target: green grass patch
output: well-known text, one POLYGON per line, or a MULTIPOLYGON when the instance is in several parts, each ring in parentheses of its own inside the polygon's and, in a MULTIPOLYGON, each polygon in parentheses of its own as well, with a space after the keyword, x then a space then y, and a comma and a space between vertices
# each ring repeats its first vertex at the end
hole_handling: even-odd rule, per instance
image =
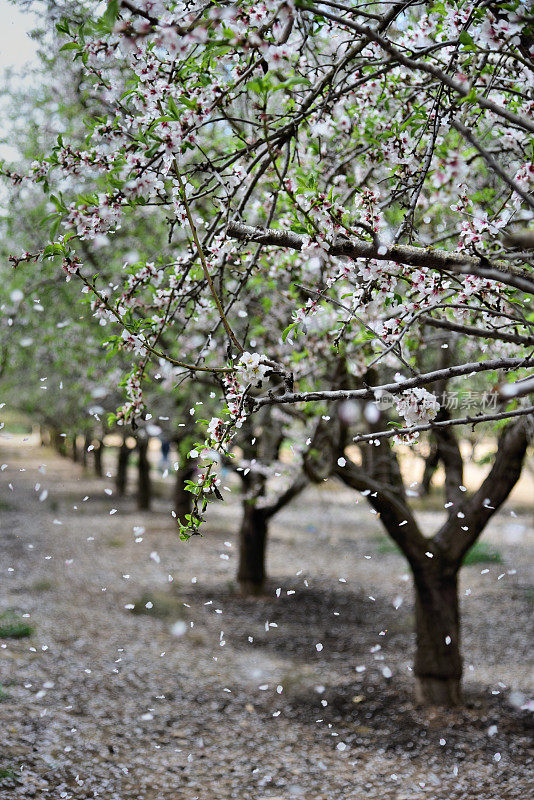
POLYGON ((2 411, 2 421, 4 422, 6 431, 14 435, 23 435, 32 433, 32 420, 23 413, 5 408, 2 411))
POLYGON ((54 583, 50 580, 45 578, 35 581, 31 587, 31 590, 35 592, 44 592, 51 591, 54 587, 54 583))
POLYGON ((117 537, 111 537, 105 540, 105 542, 106 546, 112 548, 119 548, 124 547, 125 543, 125 541, 124 540, 117 537))
POLYGON ((380 554, 389 554, 393 553, 402 556, 404 555, 398 546, 394 541, 390 539, 385 537, 381 537, 378 542, 376 546, 376 552, 380 554))
POLYGON ((21 778, 20 774, 13 769, 8 767, 0 767, 0 787, 5 786, 11 786, 15 783, 20 784, 21 782, 21 778))
MULTIPOLYGON (((490 563, 493 564, 501 564, 503 560, 500 552, 495 548, 483 541, 477 541, 473 547, 469 550, 464 559, 463 564, 465 566, 490 563)), ((396 543, 392 540, 386 537, 380 537, 375 548, 376 552, 380 554, 396 554, 402 556, 404 555, 396 543)))
POLYGON ((502 563, 502 557, 500 552, 487 543, 482 541, 477 541, 471 549, 467 553, 463 561, 464 566, 489 563, 499 564, 502 563))
POLYGON ((183 603, 176 595, 171 592, 155 592, 144 592, 139 599, 135 603, 131 613, 138 614, 144 614, 161 619, 178 619, 183 617, 185 613, 183 603))
POLYGON ((29 637, 33 632, 33 627, 18 613, 11 609, 9 609, 0 614, 0 639, 5 638, 16 638, 14 639, 29 637))

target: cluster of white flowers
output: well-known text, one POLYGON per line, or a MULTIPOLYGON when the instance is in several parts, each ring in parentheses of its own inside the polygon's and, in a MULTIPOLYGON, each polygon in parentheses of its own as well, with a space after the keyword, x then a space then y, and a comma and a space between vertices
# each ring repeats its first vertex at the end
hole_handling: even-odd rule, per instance
POLYGON ((423 424, 430 422, 435 418, 440 408, 437 397, 423 388, 414 388, 403 391, 402 395, 395 398, 396 406, 398 413, 405 419, 408 426, 423 424))
POLYGON ((261 363, 262 355, 255 353, 244 352, 236 366, 238 377, 241 383, 256 385, 261 382, 269 368, 261 363))
POLYGON ((207 435, 208 439, 212 439, 216 442, 221 442, 223 439, 227 425, 225 423, 221 418, 217 417, 212 417, 207 429, 207 435))

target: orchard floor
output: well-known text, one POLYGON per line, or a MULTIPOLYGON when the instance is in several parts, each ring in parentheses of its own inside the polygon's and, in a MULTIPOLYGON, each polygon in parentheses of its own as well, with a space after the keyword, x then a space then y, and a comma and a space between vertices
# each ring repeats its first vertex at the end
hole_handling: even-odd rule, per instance
MULTIPOLYGON (((272 523, 269 552, 270 583, 262 600, 241 600, 235 593, 237 500, 213 507, 206 536, 183 544, 177 539, 167 499, 157 499, 153 513, 137 513, 132 499, 116 500, 111 479, 98 480, 30 439, 0 435, 0 515, 0 612, 12 608, 34 627, 30 637, 0 639, 0 800, 26 798, 128 800, 295 800, 390 800, 434 800, 527 798, 534 765, 528 703, 534 691, 530 659, 533 543, 532 514, 504 508, 483 537, 501 554, 502 562, 465 566, 461 581, 466 707, 459 712, 421 711, 412 702, 413 613, 405 560, 389 546, 368 507, 341 488, 312 488, 272 523)), ((426 511, 419 515, 429 530, 437 525, 439 513, 426 511)))

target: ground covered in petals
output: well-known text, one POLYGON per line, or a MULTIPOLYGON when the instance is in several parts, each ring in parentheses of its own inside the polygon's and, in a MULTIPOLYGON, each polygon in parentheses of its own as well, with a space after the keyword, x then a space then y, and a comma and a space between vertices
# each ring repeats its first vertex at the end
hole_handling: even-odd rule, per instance
MULTIPOLYGON (((264 598, 241 600, 234 584, 239 504, 231 500, 212 509, 205 538, 179 542, 162 484, 152 513, 137 513, 132 499, 116 500, 111 479, 98 480, 29 438, 2 436, 0 444, 0 542, 0 685, 0 799, 29 798, 127 800, 245 800, 454 799, 526 798, 532 762, 529 701, 534 689, 528 661, 532 598, 532 515, 508 505, 492 522, 484 536, 486 559, 463 568, 461 584, 466 705, 460 712, 421 711, 412 702, 413 610, 406 562, 385 537, 366 505, 339 487, 312 488, 272 523, 269 553, 269 583, 264 598)), ((424 510, 419 515, 431 531, 437 524, 439 511, 424 510)))

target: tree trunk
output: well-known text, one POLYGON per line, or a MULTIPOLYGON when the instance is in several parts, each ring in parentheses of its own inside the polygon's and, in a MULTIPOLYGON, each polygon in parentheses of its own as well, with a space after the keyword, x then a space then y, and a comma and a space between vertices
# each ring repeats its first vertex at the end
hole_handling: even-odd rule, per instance
POLYGON ((130 450, 124 439, 119 449, 117 464, 117 471, 115 483, 118 496, 123 496, 126 494, 127 484, 127 473, 130 454, 130 450))
POLYGON ((430 492, 432 480, 439 464, 439 458, 437 445, 433 444, 429 455, 425 460, 424 472, 422 477, 420 495, 423 496, 428 496, 430 492))
POLYGON ((457 580, 457 573, 454 569, 444 570, 439 564, 424 568, 419 575, 415 575, 416 645, 415 671, 416 683, 416 698, 418 702, 431 705, 454 706, 461 702, 462 659, 460 653, 460 631, 457 580))
POLYGON ((151 502, 151 492, 150 467, 147 453, 149 440, 142 438, 137 440, 138 460, 138 479, 137 506, 139 510, 149 510, 151 502))
POLYGON ((78 463, 79 459, 79 455, 77 443, 77 438, 76 434, 74 434, 71 439, 71 451, 72 459, 74 463, 78 463))
POLYGON ((195 467, 192 465, 177 469, 176 478, 174 494, 174 508, 177 518, 183 520, 186 514, 190 514, 192 509, 193 496, 191 492, 186 491, 185 486, 185 482, 192 479, 195 472, 195 467))
POLYGON ((103 465, 102 460, 104 445, 102 440, 98 440, 97 447, 93 450, 94 456, 94 464, 95 472, 98 477, 103 477, 103 465))
POLYGON ((54 447, 58 454, 62 456, 62 457, 66 457, 67 453, 66 446, 66 437, 62 435, 58 430, 54 430, 52 439, 54 447))
POLYGON ((245 500, 243 504, 243 515, 240 530, 239 564, 237 577, 241 592, 244 596, 261 594, 265 580, 265 566, 266 546, 268 527, 268 518, 264 509, 260 509, 245 500))
POLYGON ((91 437, 87 432, 84 436, 84 440, 82 458, 82 463, 84 468, 87 467, 88 459, 88 448, 91 444, 91 437))

